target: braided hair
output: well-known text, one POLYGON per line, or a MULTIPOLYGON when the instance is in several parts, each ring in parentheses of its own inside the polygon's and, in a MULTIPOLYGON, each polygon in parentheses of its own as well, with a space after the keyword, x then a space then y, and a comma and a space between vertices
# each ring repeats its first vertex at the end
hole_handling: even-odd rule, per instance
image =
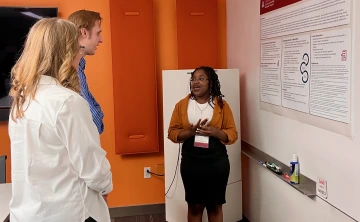
MULTIPOLYGON (((191 77, 193 77, 194 73, 198 70, 203 70, 207 76, 209 83, 210 97, 208 103, 214 108, 212 104, 213 98, 217 98, 217 101, 221 109, 222 109, 224 104, 223 103, 222 97, 224 97, 224 96, 221 92, 220 88, 221 88, 220 82, 217 74, 213 68, 206 66, 202 66, 197 68, 191 73, 191 77)), ((191 90, 191 94, 190 97, 191 99, 195 99, 195 96, 191 90)), ((191 82, 190 84, 190 91, 191 89, 191 82)))

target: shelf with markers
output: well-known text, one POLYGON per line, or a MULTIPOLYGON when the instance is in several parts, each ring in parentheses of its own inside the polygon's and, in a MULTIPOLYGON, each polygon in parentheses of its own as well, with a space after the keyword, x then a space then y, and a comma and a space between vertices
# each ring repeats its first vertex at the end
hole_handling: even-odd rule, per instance
POLYGON ((309 197, 316 196, 316 182, 305 176, 300 173, 299 166, 298 157, 294 154, 291 162, 290 160, 290 164, 285 164, 281 162, 260 150, 252 146, 244 141, 242 141, 242 153, 247 156, 251 159, 256 161, 279 178, 303 194, 309 196, 309 197))

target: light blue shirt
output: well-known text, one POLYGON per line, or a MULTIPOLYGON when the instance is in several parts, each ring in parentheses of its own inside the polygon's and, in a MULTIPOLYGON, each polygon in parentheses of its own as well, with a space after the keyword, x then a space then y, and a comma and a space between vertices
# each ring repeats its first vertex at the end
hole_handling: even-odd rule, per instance
POLYGON ((88 102, 92 116, 93 121, 97 127, 99 134, 101 134, 104 130, 103 118, 104 116, 103 111, 102 111, 100 106, 95 99, 91 93, 88 87, 88 85, 86 79, 85 73, 84 73, 86 62, 84 58, 81 58, 78 70, 78 75, 80 83, 80 90, 81 94, 86 101, 88 102))

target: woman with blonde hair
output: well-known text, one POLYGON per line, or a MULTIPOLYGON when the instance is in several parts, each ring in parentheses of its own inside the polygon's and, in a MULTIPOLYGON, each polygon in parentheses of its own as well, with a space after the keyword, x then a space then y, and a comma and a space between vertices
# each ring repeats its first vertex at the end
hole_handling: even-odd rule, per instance
POLYGON ((12 83, 10 94, 12 101, 12 107, 9 123, 9 134, 11 142, 12 188, 13 195, 10 205, 10 222, 29 222, 98 221, 105 222, 110 221, 109 211, 106 203, 102 196, 108 194, 112 189, 112 176, 109 163, 106 157, 106 152, 101 148, 99 136, 86 101, 79 94, 79 81, 77 73, 78 65, 84 50, 78 43, 79 31, 73 23, 57 18, 45 18, 37 22, 30 30, 22 54, 11 71, 12 83))

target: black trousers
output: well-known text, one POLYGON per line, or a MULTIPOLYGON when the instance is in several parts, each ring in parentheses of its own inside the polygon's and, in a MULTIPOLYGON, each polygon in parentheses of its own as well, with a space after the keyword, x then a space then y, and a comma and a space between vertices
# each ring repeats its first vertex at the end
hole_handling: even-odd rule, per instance
POLYGON ((84 221, 87 222, 95 222, 97 221, 92 218, 90 216, 89 218, 84 221))

